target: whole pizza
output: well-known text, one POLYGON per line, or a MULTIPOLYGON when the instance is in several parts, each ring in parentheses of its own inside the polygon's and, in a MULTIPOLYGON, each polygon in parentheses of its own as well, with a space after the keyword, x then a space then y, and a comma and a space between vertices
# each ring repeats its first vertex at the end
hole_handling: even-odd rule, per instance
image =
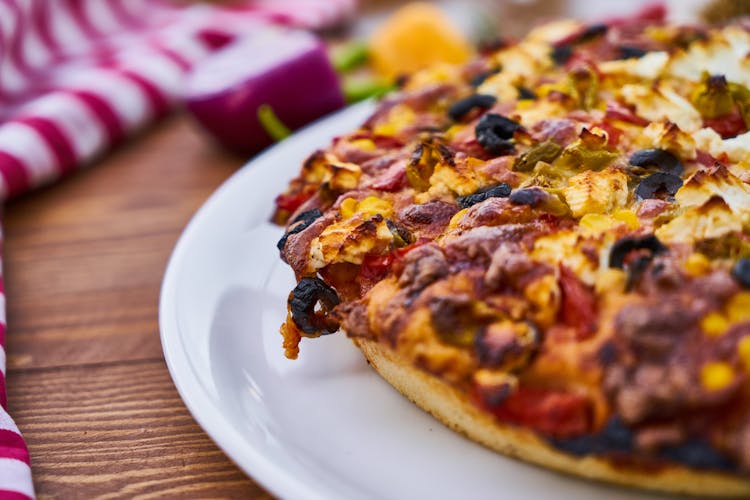
POLYGON ((379 102, 374 113, 361 127, 311 155, 277 202, 276 220, 288 227, 278 246, 283 260, 294 270, 298 283, 288 298, 288 318, 282 329, 287 357, 297 357, 299 340, 344 330, 384 379, 449 426, 494 449, 543 466, 591 478, 652 489, 706 495, 750 496, 750 77, 750 30, 739 23, 718 29, 669 25, 655 13, 593 25, 561 20, 534 29, 521 41, 502 44, 464 67, 438 66, 402 79, 398 91, 379 102))

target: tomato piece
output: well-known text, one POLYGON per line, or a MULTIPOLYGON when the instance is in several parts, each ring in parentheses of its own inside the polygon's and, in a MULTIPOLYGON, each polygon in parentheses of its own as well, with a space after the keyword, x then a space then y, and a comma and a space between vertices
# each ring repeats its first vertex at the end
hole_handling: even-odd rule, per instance
POLYGON ((625 106, 615 102, 611 102, 607 104, 605 117, 611 120, 618 120, 640 126, 646 126, 650 124, 649 121, 635 114, 635 113, 625 106))
POLYGON ((700 150, 696 150, 696 161, 702 165, 709 168, 713 167, 718 163, 722 163, 719 160, 706 151, 700 150))
POLYGON ((576 328, 578 332, 578 339, 583 340, 589 337, 594 333, 596 326, 596 301, 593 293, 571 270, 564 266, 560 266, 560 282, 562 294, 562 303, 560 311, 560 318, 565 325, 576 328))
POLYGON ((360 296, 364 296, 372 287, 388 275, 396 258, 393 252, 383 255, 366 255, 360 268, 356 281, 359 285, 360 291, 360 296))
POLYGON ((607 132, 608 136, 608 146, 617 146, 621 137, 622 137, 623 131, 620 129, 607 122, 601 122, 594 125, 600 128, 607 132))
POLYGON ((393 192, 402 189, 406 184, 406 171, 403 169, 395 172, 383 179, 378 180, 372 184, 372 188, 380 191, 393 192))
POLYGON ((313 192, 304 192, 279 194, 276 198, 275 202, 278 209, 288 211, 286 212, 292 213, 298 209, 303 203, 310 199, 313 192))
POLYGON ((500 403, 493 406, 487 403, 487 399, 482 397, 479 387, 480 405, 501 421, 531 428, 552 438, 567 438, 582 435, 591 431, 593 419, 591 406, 589 400, 584 396, 570 392, 521 386, 500 403))
POLYGON ((724 139, 731 138, 747 131, 747 127, 741 115, 736 110, 729 114, 713 118, 704 118, 704 126, 712 128, 724 139))

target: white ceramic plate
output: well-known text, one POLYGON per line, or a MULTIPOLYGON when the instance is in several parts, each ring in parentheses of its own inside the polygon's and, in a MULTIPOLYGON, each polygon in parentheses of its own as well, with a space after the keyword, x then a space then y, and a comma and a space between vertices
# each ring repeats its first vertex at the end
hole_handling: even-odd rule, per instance
POLYGON ((358 350, 342 334, 302 341, 300 359, 292 362, 284 358, 278 328, 285 316, 287 294, 294 285, 293 274, 279 259, 276 244, 283 231, 269 223, 274 198, 298 170, 300 162, 316 148, 325 146, 334 135, 353 129, 372 111, 369 103, 344 110, 312 126, 257 157, 224 184, 195 215, 176 246, 164 279, 160 307, 161 337, 166 360, 178 390, 192 414, 214 441, 247 473, 273 493, 287 499, 422 499, 547 498, 568 499, 634 498, 634 493, 560 475, 497 455, 451 431, 409 402, 368 367, 358 350))

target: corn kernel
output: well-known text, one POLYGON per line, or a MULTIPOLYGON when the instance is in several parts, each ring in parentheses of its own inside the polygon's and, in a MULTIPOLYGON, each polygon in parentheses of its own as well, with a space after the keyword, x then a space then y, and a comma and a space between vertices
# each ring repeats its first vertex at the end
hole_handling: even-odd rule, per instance
POLYGON ((720 312, 711 312, 702 319, 700 324, 703 331, 706 335, 713 337, 723 335, 729 327, 729 322, 720 312))
POLYGON ((739 356, 746 370, 750 371, 750 335, 741 338, 737 346, 739 356))
POLYGON ((639 228, 640 224, 639 220, 635 213, 631 210, 623 209, 615 211, 612 215, 612 217, 617 220, 623 222, 631 229, 635 229, 639 228))
POLYGON ((739 292, 730 298, 726 306, 726 312, 730 322, 735 323, 750 321, 750 292, 739 292))
POLYGON ((364 139, 358 139, 350 141, 349 144, 361 150, 366 151, 375 151, 376 147, 375 143, 370 139, 362 138, 364 139))
POLYGON ((626 283, 626 274, 622 269, 609 268, 600 271, 596 276, 595 287, 596 294, 601 294, 613 291, 624 291, 626 283))
POLYGON ((368 196, 357 204, 357 211, 368 217, 375 215, 381 215, 388 218, 392 212, 392 207, 391 203, 383 199, 373 196, 368 196))
POLYGON ((340 213, 342 217, 346 219, 352 217, 356 211, 358 202, 352 198, 347 198, 340 204, 340 213))
POLYGON ((704 275, 711 270, 711 264, 708 258, 704 255, 700 253, 692 253, 686 260, 685 265, 685 269, 688 274, 695 277, 704 275))
POLYGON ((700 376, 702 385, 709 390, 719 390, 724 388, 732 382, 735 374, 731 366, 725 362, 710 362, 703 365, 700 376))
POLYGON ((459 211, 455 214, 454 215, 451 219, 448 226, 448 229, 454 229, 459 226, 458 225, 461 220, 468 210, 468 208, 459 211))
POLYGON ((591 236, 595 236, 607 231, 616 225, 618 223, 611 217, 606 215, 594 213, 585 214, 580 220, 579 226, 583 231, 584 235, 591 236))
POLYGON ((411 108, 402 105, 392 108, 385 121, 375 126, 373 132, 377 135, 384 135, 391 136, 396 134, 415 121, 416 115, 411 108))

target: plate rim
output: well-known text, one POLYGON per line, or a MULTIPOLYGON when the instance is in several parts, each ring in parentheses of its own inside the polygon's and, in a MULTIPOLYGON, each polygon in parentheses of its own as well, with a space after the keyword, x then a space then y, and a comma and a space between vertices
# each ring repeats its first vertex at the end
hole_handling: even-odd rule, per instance
POLYGON ((374 101, 368 100, 332 113, 304 127, 285 140, 270 147, 252 157, 213 191, 193 214, 183 229, 169 256, 160 288, 158 319, 162 351, 172 381, 181 399, 194 419, 208 436, 241 471, 273 495, 283 498, 302 498, 318 500, 327 500, 324 496, 314 490, 305 482, 286 472, 284 468, 265 456, 254 447, 243 446, 244 438, 215 405, 201 384, 187 356, 184 344, 180 339, 176 294, 177 283, 189 243, 204 219, 208 217, 225 193, 243 177, 256 175, 251 167, 284 148, 293 148, 295 144, 315 135, 321 125, 338 120, 343 116, 364 113, 374 110, 374 101), (218 420, 222 425, 215 425, 218 420))

